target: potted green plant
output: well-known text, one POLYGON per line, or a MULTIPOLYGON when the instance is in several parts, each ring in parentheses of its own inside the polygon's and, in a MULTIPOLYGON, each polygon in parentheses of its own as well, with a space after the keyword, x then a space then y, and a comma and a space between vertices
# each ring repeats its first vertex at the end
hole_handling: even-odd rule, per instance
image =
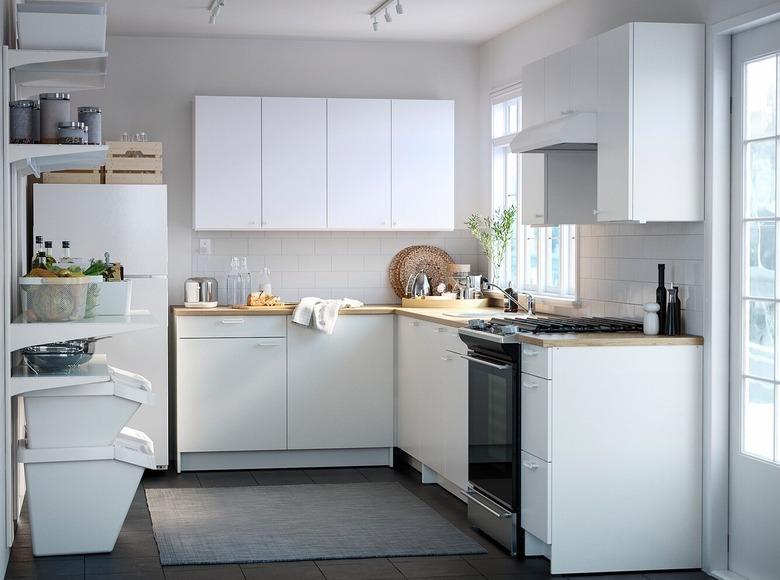
POLYGON ((515 206, 496 210, 493 214, 482 216, 478 214, 473 214, 466 220, 465 224, 473 236, 479 241, 483 251, 489 260, 493 278, 502 265, 515 228, 517 212, 515 206))

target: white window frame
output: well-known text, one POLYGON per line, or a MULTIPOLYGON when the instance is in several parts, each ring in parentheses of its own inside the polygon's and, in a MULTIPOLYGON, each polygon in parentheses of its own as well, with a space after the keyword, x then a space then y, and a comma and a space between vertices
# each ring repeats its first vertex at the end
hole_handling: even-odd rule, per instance
MULTIPOLYGON (((550 252, 549 241, 554 231, 554 227, 525 226, 520 223, 522 196, 522 166, 519 155, 515 155, 517 166, 516 174, 518 181, 515 205, 517 209, 516 240, 517 253, 515 265, 518 279, 511 279, 513 287, 517 290, 533 294, 540 302, 551 303, 575 307, 580 305, 579 294, 579 267, 578 263, 579 241, 576 225, 559 225, 561 267, 559 284, 554 286, 549 283, 550 260, 548 256, 550 252), (536 247, 537 263, 535 277, 530 264, 530 254, 527 250, 527 243, 533 240, 536 247)), ((497 199, 496 188, 496 172, 493 164, 496 147, 508 147, 517 133, 509 133, 493 138, 493 115, 494 105, 517 98, 521 98, 518 122, 519 128, 522 117, 522 92, 520 84, 514 84, 491 93, 490 103, 491 109, 490 130, 491 196, 492 212, 506 207, 509 189, 504 183, 502 189, 504 194, 502 199, 497 199)), ((509 278, 511 256, 508 251, 507 258, 501 269, 500 278, 506 282, 509 278)), ((504 169, 503 175, 504 179, 507 173, 504 169)))

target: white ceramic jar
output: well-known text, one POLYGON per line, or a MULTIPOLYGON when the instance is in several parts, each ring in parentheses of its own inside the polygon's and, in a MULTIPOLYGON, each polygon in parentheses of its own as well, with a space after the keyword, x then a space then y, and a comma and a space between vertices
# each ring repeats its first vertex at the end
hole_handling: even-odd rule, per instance
POLYGON ((658 335, 660 331, 660 321, 658 313, 660 310, 659 304, 653 302, 644 304, 643 308, 645 312, 643 323, 643 331, 645 335, 658 335))

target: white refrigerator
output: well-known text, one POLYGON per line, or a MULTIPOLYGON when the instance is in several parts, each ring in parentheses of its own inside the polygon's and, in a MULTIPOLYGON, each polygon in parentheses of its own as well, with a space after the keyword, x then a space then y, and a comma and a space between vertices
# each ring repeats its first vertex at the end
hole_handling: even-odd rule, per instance
POLYGON ((107 354, 109 365, 140 374, 150 380, 155 397, 155 404, 142 406, 128 425, 144 432, 153 440, 156 463, 159 468, 168 467, 168 285, 167 185, 85 185, 35 184, 33 194, 33 234, 54 242, 54 255, 59 258, 62 240, 70 240, 72 257, 101 257, 108 251, 112 260, 122 263, 126 279, 132 280, 132 309, 150 311, 159 324, 158 328, 124 334, 96 343, 96 352, 107 354))

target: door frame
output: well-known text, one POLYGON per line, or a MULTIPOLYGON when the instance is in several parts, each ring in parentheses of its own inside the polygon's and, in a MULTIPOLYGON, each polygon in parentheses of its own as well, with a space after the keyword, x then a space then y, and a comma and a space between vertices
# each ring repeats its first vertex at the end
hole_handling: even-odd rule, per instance
POLYGON ((729 421, 730 381, 731 222, 731 97, 732 75, 731 43, 733 34, 780 20, 780 1, 767 6, 708 26, 706 48, 705 205, 705 321, 703 419, 703 529, 702 568, 717 579, 733 580, 741 577, 729 571, 728 546, 729 524, 729 421))

